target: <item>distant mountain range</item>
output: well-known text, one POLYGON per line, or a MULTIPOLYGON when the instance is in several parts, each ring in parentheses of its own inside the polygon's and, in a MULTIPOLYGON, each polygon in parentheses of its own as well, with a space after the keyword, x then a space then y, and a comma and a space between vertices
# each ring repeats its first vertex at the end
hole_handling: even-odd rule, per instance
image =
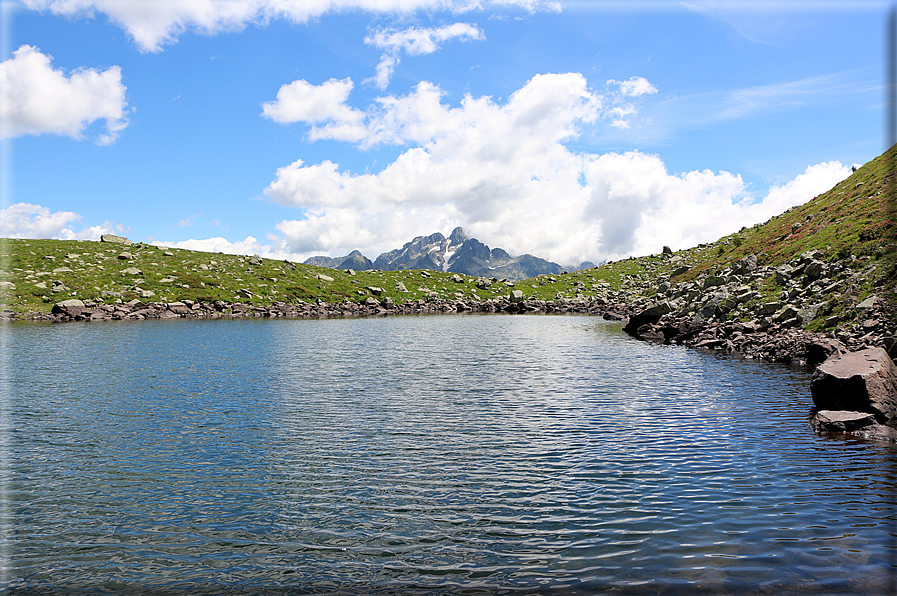
POLYGON ((386 271, 424 269, 454 272, 474 276, 516 280, 526 279, 542 274, 559 274, 567 270, 560 265, 528 254, 513 258, 502 248, 492 249, 474 238, 469 238, 461 228, 457 226, 447 238, 441 233, 417 237, 400 248, 383 253, 373 262, 356 250, 343 257, 314 256, 306 260, 305 264, 345 270, 350 269, 358 270, 379 269, 386 271))

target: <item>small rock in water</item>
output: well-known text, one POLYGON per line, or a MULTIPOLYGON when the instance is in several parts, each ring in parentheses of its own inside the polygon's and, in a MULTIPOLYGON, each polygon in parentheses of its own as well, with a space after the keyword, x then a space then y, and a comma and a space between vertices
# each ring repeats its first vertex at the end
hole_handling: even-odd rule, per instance
POLYGON ((811 424, 817 432, 847 432, 855 430, 875 424, 875 417, 870 413, 866 412, 844 411, 820 410, 814 417, 811 424))

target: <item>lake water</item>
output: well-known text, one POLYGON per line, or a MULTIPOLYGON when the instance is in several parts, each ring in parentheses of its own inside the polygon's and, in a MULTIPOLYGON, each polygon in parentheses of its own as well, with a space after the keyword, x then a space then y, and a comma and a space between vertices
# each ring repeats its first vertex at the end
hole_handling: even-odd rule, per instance
POLYGON ((5 358, 2 583, 8 593, 399 594, 586 593, 893 593, 896 560, 895 447, 816 436, 809 427, 809 376, 802 370, 634 341, 616 323, 580 316, 457 315, 336 320, 190 320, 61 324, 13 323, 1 328, 5 358))

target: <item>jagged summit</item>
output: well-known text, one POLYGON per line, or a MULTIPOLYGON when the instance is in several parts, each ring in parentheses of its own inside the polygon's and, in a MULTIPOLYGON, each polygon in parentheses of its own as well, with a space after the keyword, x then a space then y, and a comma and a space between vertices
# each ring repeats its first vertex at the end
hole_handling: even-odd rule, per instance
POLYGON ((565 270, 560 265, 526 254, 515 258, 501 248, 493 249, 474 238, 470 238, 462 227, 456 227, 448 237, 438 232, 425 236, 418 236, 401 247, 381 254, 373 263, 356 250, 344 257, 332 257, 318 256, 307 259, 305 264, 341 269, 379 269, 387 271, 426 269, 486 277, 494 277, 515 280, 524 279, 545 273, 558 274, 565 270))
POLYGON ((514 258, 501 248, 492 249, 475 238, 470 238, 461 227, 456 227, 447 238, 440 233, 415 238, 401 248, 381 254, 374 263, 375 268, 386 270, 424 269, 439 270, 476 276, 504 278, 516 280, 523 279, 544 273, 560 273, 564 270, 560 265, 529 255, 524 255, 514 258))
POLYGON ((373 268, 373 263, 358 250, 354 250, 345 256, 341 257, 313 256, 305 260, 303 264, 345 270, 351 269, 358 270, 365 270, 373 268))

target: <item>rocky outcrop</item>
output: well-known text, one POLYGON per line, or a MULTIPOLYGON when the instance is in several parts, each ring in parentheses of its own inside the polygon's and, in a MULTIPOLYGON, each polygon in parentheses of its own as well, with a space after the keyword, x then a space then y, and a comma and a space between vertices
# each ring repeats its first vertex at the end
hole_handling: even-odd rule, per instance
POLYGON ((112 243, 126 245, 133 245, 134 243, 125 237, 120 236, 111 234, 105 234, 100 236, 100 242, 112 243))
POLYGON ((873 414, 879 423, 897 423, 897 367, 882 348, 870 348, 845 354, 837 354, 822 363, 814 372, 811 382, 811 391, 814 404, 821 409, 866 412, 873 414))

